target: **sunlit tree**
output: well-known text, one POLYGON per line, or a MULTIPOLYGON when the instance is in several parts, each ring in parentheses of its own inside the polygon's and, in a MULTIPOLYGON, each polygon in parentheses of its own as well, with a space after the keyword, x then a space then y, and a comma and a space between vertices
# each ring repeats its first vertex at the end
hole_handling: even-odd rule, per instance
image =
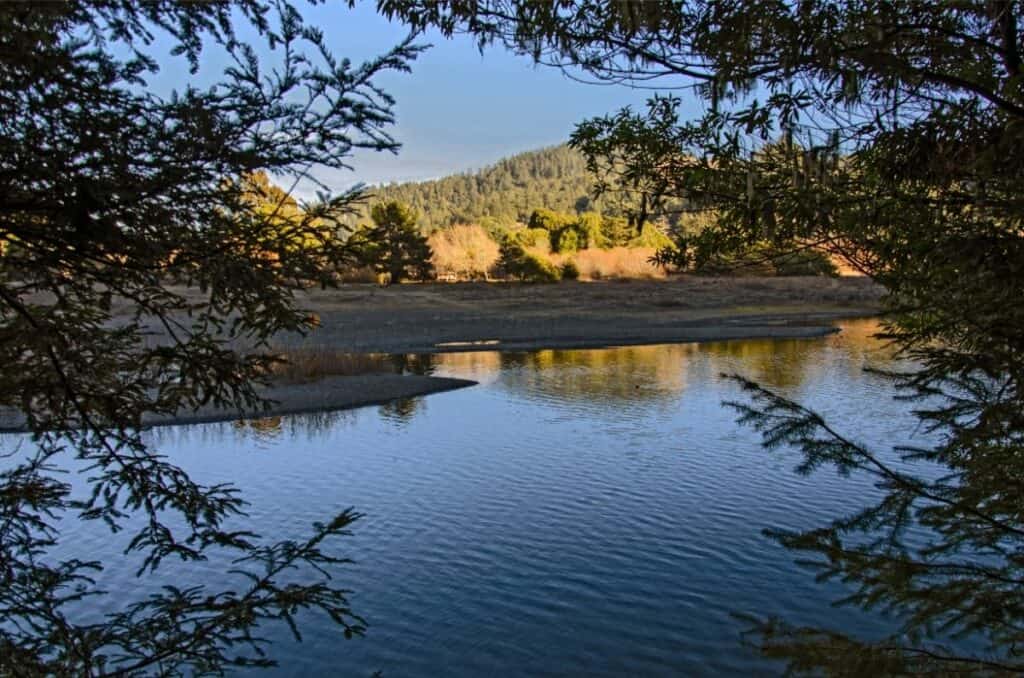
POLYGON ((499 258, 499 244, 479 225, 460 225, 437 231, 427 240, 432 252, 432 264, 439 273, 450 273, 465 279, 486 278, 499 258))
POLYGON ((397 284, 404 280, 410 279, 425 280, 433 274, 431 259, 432 253, 427 238, 420 233, 417 225, 418 215, 414 209, 396 201, 374 204, 370 211, 373 225, 363 226, 350 237, 350 247, 364 264, 374 267, 378 273, 385 275, 389 284, 397 284))

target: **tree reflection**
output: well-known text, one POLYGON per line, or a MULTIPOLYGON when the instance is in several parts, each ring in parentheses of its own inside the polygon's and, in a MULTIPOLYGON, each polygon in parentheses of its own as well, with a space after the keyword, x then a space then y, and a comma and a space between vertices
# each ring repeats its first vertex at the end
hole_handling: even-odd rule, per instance
POLYGON ((423 397, 414 397, 395 400, 381 405, 379 409, 381 416, 396 423, 405 424, 412 420, 414 417, 425 409, 425 403, 423 397))
POLYGON ((630 346, 604 349, 554 350, 509 353, 493 352, 444 353, 431 356, 435 373, 476 380, 481 383, 498 383, 509 390, 558 399, 608 401, 622 403, 669 401, 676 399, 685 391, 687 383, 716 377, 719 373, 740 371, 770 388, 795 389, 821 376, 825 370, 846 369, 852 374, 860 372, 868 364, 884 368, 892 356, 873 335, 879 330, 877 320, 868 319, 842 322, 842 333, 814 339, 753 339, 699 343, 630 346))
POLYGON ((282 416, 271 416, 257 419, 242 419, 231 422, 232 427, 239 432, 251 432, 254 437, 260 439, 272 439, 278 437, 282 432, 282 416))

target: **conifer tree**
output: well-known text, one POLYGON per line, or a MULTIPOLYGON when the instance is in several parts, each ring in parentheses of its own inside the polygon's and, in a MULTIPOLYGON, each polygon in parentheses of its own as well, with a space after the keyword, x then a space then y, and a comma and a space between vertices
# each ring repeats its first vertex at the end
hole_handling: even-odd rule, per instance
POLYGON ((351 244, 364 264, 372 266, 380 273, 387 276, 389 284, 397 284, 406 279, 425 280, 433 274, 431 260, 432 252, 426 237, 421 234, 417 226, 418 215, 413 209, 396 201, 375 204, 370 211, 374 226, 365 226, 352 236, 351 244))
POLYGON ((143 3, 78 0, 70 2, 11 2, 0 5, 0 243, 0 408, 21 417, 32 440, 4 451, 0 468, 0 674, 62 676, 221 673, 229 666, 272 665, 255 627, 277 622, 299 633, 294 616, 302 610, 318 610, 339 626, 339 637, 361 633, 364 623, 349 607, 344 589, 324 574, 344 562, 333 545, 359 515, 348 509, 311 526, 308 533, 271 543, 235 527, 245 503, 232 485, 203 485, 146 442, 140 431, 146 414, 170 415, 205 404, 249 410, 263 403, 257 390, 273 360, 266 345, 275 332, 308 330, 310 319, 295 303, 295 291, 315 282, 331 282, 326 264, 348 255, 330 234, 358 194, 326 195, 304 206, 291 201, 287 189, 316 166, 345 168, 354 149, 396 150, 389 133, 393 102, 374 82, 384 71, 405 70, 419 51, 407 41, 361 66, 333 56, 319 29, 305 24, 288 0, 241 0, 235 3, 143 3), (175 569, 218 556, 236 563, 224 581, 194 587, 168 586, 140 599, 123 590, 112 607, 93 576, 104 566, 89 553, 67 553, 62 539, 84 520, 91 530, 129 531, 127 557, 143 576, 173 581, 175 569), (181 86, 165 97, 151 86, 161 67, 178 69, 181 86), (174 48, 171 63, 153 57, 157 37, 174 48), (218 72, 200 65, 212 50, 229 66, 218 72), (84 469, 81 486, 74 490, 64 471, 84 469), (287 182, 284 192, 266 181, 268 174, 287 182), (99 620, 92 610, 112 609, 99 620), (157 330, 165 340, 147 340, 157 330))

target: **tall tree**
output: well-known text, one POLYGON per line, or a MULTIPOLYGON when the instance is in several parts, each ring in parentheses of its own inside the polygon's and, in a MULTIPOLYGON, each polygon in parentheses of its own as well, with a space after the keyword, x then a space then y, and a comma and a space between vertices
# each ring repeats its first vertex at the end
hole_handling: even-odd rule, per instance
POLYGON ((323 568, 342 562, 325 547, 358 516, 347 510, 316 524, 305 537, 270 544, 231 526, 245 504, 232 486, 202 484, 146 444, 139 433, 145 413, 169 414, 210 402, 230 409, 259 405, 258 386, 271 360, 264 350, 272 334, 307 329, 308 318, 295 304, 294 290, 329 277, 324 264, 346 253, 323 229, 347 212, 358 193, 327 196, 299 210, 284 193, 257 179, 267 173, 293 184, 315 167, 346 168, 353 149, 397 150, 388 132, 394 102, 373 83, 384 71, 405 70, 419 50, 407 41, 361 66, 332 56, 319 30, 306 24, 287 0, 242 0, 236 3, 142 3, 77 0, 69 2, 19 2, 0 5, 0 239, 5 245, 0 265, 0 408, 20 414, 33 440, 4 454, 0 483, 0 674, 53 675, 220 673, 226 665, 269 665, 253 627, 275 620, 293 625, 295 612, 307 608, 325 612, 347 636, 362 631, 362 622, 348 607, 344 590, 326 580, 323 568), (99 622, 89 610, 104 593, 91 577, 104 564, 59 549, 69 521, 90 521, 92 529, 131 530, 127 554, 144 574, 213 557, 234 558, 233 582, 191 588, 168 586, 146 598, 117 600, 121 605, 99 622), (152 55, 158 36, 180 61, 182 87, 163 98, 150 86, 161 65, 152 55), (62 472, 82 469, 86 491, 74 491, 62 472), (227 65, 219 74, 199 65, 211 50, 227 65))
POLYGON ((421 234, 417 226, 418 214, 408 206, 396 201, 375 204, 370 211, 374 226, 365 226, 355 233, 350 240, 350 246, 358 255, 364 264, 372 266, 379 272, 387 276, 389 284, 397 284, 406 279, 426 279, 432 275, 433 268, 431 262, 432 251, 426 237, 421 234))
POLYGON ((705 105, 704 114, 685 121, 677 97, 654 98, 646 112, 625 111, 580 124, 573 138, 608 191, 633 191, 648 210, 673 197, 689 209, 716 211, 718 222, 694 243, 697 250, 723 254, 762 242, 778 244, 796 241, 829 248, 888 287, 887 335, 913 364, 894 384, 918 402, 917 416, 937 441, 931 446, 887 452, 866 448, 815 413, 744 380, 741 384, 754 401, 738 404, 744 420, 762 429, 766 445, 792 445, 802 454, 801 471, 831 464, 843 472, 875 476, 884 499, 812 531, 769 533, 853 590, 846 602, 892 610, 902 622, 901 634, 875 642, 820 629, 794 629, 779 621, 761 626, 761 647, 772 656, 788 658, 793 669, 890 673, 934 671, 991 673, 1024 671, 1017 650, 1024 637, 1024 525, 1020 479, 1024 473, 1024 305, 1024 209, 1018 180, 1024 173, 1024 78, 1022 74, 1022 3, 1016 0, 900 1, 883 0, 722 2, 717 0, 519 3, 503 0, 469 2, 380 0, 381 10, 417 26, 472 34, 484 45, 498 43, 550 65, 580 70, 601 81, 686 87, 705 105), (971 652, 942 644, 931 633, 987 640, 985 651, 971 652), (912 524, 925 529, 925 543, 911 543, 904 535, 912 524), (916 469, 938 465, 938 475, 916 469))

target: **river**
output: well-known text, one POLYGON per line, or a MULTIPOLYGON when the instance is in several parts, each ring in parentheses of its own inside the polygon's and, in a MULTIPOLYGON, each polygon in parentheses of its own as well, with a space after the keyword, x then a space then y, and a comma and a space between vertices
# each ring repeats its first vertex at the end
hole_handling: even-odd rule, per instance
MULTIPOLYGON (((318 415, 156 429, 147 434, 154 445, 205 483, 233 481, 251 504, 248 517, 238 523, 272 539, 302 533, 313 522, 351 505, 366 515, 339 545, 356 563, 338 568, 337 580, 351 590, 351 606, 370 622, 366 637, 345 641, 335 627, 315 616, 303 617, 304 642, 294 643, 283 625, 265 629, 281 667, 268 675, 422 676, 541 675, 776 675, 782 669, 741 644, 742 614, 781 615, 793 623, 821 625, 856 634, 880 635, 892 622, 857 610, 829 605, 846 591, 838 584, 820 584, 786 551, 761 534, 765 527, 808 528, 863 506, 876 492, 867 478, 842 478, 828 468, 803 477, 792 471, 797 459, 789 450, 761 450, 756 432, 740 427, 722 401, 743 397, 721 373, 739 373, 812 406, 852 437, 890 455, 893 444, 919 442, 906 404, 895 403, 887 381, 863 368, 888 365, 889 354, 870 336, 876 324, 869 320, 843 322, 841 333, 818 339, 644 346, 514 354, 487 352, 423 356, 413 362, 434 374, 476 379, 479 386, 384 406, 318 415)), ((117 561, 116 542, 100 527, 71 535, 94 558, 117 561)), ((216 583, 225 578, 223 562, 175 567, 176 583, 216 583)), ((116 591, 142 590, 131 565, 112 562, 102 581, 116 591)))

